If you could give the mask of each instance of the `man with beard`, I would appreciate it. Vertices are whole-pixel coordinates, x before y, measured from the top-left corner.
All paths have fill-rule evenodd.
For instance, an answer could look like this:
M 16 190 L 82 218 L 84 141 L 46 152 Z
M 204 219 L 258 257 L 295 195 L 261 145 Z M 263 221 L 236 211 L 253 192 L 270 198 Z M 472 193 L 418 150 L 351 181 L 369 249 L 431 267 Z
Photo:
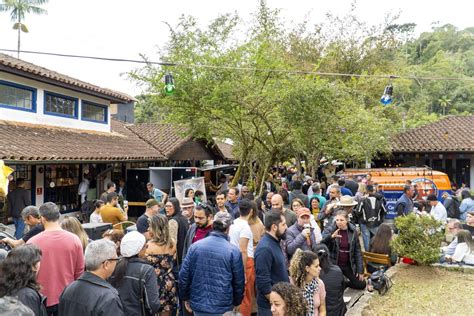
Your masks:
M 256 280 L 258 315 L 267 316 L 272 315 L 271 308 L 269 301 L 272 286 L 277 283 L 282 282 L 289 282 L 287 267 L 285 263 L 285 257 L 280 247 L 280 241 L 285 238 L 286 231 L 287 227 L 285 218 L 281 213 L 274 211 L 270 211 L 265 218 L 265 228 L 266 232 L 258 244 L 255 254 Z
M 274 194 L 271 199 L 271 210 L 274 211 L 279 211 L 285 218 L 287 226 L 291 226 L 297 221 L 297 217 L 296 213 L 291 210 L 284 207 L 282 196 L 279 194 Z
M 225 213 L 229 213 L 230 215 L 230 210 L 226 205 L 226 195 L 224 191 L 219 190 L 219 191 L 216 192 L 216 206 L 214 210 L 213 211 L 213 215 L 215 215 L 219 213 L 220 212 Z
M 211 209 L 202 205 L 196 205 L 194 212 L 194 222 L 188 229 L 184 243 L 183 252 L 183 261 L 190 246 L 194 243 L 204 238 L 212 229 L 213 215 Z

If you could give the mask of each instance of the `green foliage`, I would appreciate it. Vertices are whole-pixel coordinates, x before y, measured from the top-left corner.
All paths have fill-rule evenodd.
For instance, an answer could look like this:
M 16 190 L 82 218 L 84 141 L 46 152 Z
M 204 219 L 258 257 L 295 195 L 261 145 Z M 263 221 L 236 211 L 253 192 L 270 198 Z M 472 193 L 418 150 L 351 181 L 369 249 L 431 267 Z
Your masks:
M 271 164 L 293 158 L 304 160 L 313 174 L 321 157 L 348 161 L 364 161 L 389 151 L 389 139 L 396 130 L 416 126 L 436 120 L 442 115 L 473 112 L 473 82 L 454 80 L 423 80 L 418 77 L 459 77 L 466 78 L 474 73 L 474 61 L 473 28 L 460 31 L 449 25 L 437 28 L 414 39 L 414 23 L 397 24 L 398 16 L 388 15 L 381 25 L 371 26 L 359 20 L 354 14 L 355 7 L 344 17 L 328 15 L 326 24 L 312 25 L 306 20 L 292 28 L 285 27 L 279 11 L 270 8 L 261 0 L 251 23 L 246 25 L 236 14 L 220 15 L 206 27 L 201 27 L 193 17 L 182 16 L 178 24 L 170 28 L 169 43 L 159 51 L 163 60 L 178 65 L 157 67 L 150 64 L 129 74 L 132 79 L 148 88 L 146 94 L 140 97 L 136 107 L 136 117 L 139 122 L 163 120 L 187 125 L 195 136 L 210 139 L 232 139 L 236 153 L 249 175 L 256 177 L 256 189 Z M 381 107 L 379 100 L 389 78 L 363 76 L 397 74 L 416 79 L 394 79 L 394 104 Z M 162 79 L 166 71 L 171 71 L 175 80 L 176 90 L 173 96 L 164 96 Z M 356 74 L 342 77 L 318 76 L 313 72 Z
M 423 265 L 428 265 L 439 261 L 440 252 L 439 248 L 443 239 L 444 235 L 440 229 L 441 223 L 430 216 L 418 216 L 412 212 L 410 215 L 397 217 L 395 221 L 396 226 L 399 230 L 399 234 L 391 243 L 393 250 L 401 256 L 406 256 L 414 260 Z

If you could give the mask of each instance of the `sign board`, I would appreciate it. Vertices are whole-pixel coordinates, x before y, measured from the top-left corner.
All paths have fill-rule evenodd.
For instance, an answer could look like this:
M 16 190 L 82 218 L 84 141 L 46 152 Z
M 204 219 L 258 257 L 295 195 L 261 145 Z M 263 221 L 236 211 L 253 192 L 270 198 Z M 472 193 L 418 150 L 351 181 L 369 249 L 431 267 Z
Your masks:
M 194 191 L 199 190 L 203 192 L 204 194 L 203 201 L 207 201 L 204 177 L 197 177 L 199 178 L 195 178 L 175 181 L 174 182 L 175 197 L 181 202 L 182 202 L 186 190 L 190 188 L 194 190 Z

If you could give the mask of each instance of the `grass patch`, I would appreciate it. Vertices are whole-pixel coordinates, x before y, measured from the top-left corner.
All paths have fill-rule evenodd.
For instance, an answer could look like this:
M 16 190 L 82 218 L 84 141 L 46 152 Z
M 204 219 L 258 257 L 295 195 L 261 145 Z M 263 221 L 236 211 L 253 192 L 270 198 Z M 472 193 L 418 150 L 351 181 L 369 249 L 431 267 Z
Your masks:
M 472 300 L 473 295 L 472 286 L 474 283 L 474 275 L 426 266 L 421 266 L 399 265 L 398 271 L 392 279 L 394 283 L 393 286 L 385 296 L 374 294 L 373 298 L 369 301 L 369 305 L 364 309 L 362 315 L 366 316 L 373 315 L 424 315 L 428 314 L 435 315 L 473 315 Z

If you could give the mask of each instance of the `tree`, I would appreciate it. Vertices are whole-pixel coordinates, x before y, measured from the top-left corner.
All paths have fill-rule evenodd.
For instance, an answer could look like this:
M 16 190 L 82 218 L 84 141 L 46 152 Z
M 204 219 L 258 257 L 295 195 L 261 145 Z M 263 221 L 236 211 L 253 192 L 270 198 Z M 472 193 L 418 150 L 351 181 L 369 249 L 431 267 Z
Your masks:
M 444 96 L 439 99 L 438 100 L 439 104 L 442 108 L 443 112 L 443 116 L 446 115 L 446 110 L 451 104 L 451 100 L 445 96 Z
M 3 0 L 3 3 L 0 3 L 0 11 L 10 11 L 10 16 L 13 23 L 14 21 L 13 29 L 18 31 L 18 37 L 17 56 L 19 59 L 20 53 L 20 44 L 21 32 L 28 33 L 28 28 L 23 22 L 25 15 L 30 13 L 39 14 L 47 14 L 47 11 L 39 6 L 48 2 L 48 0 Z

